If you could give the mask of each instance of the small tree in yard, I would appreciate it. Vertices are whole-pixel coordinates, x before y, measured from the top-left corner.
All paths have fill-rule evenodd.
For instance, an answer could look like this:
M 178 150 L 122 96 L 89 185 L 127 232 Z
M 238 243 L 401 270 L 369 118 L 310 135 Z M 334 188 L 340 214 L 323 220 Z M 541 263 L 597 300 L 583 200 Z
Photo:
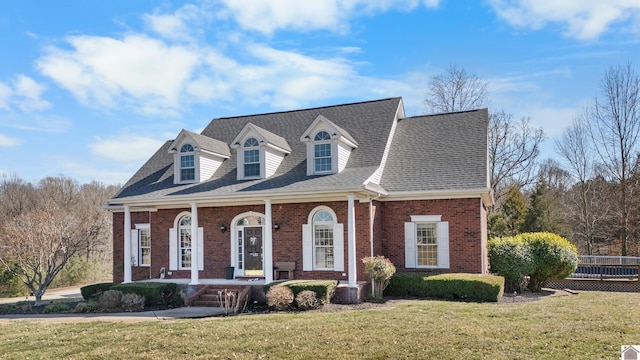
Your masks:
M 558 279 L 563 279 L 575 271 L 578 261 L 578 257 L 577 248 L 567 240 L 559 235 L 543 232 L 537 233 L 525 233 L 517 235 L 515 238 L 522 241 L 529 247 L 533 260 L 533 270 L 529 275 L 530 277 L 528 287 L 531 291 L 538 292 L 551 280 Z
M 35 205 L 33 208 L 13 207 L 20 210 L 5 213 L 0 224 L 0 266 L 18 278 L 35 295 L 35 306 L 42 305 L 42 296 L 55 278 L 74 255 L 88 247 L 94 247 L 105 230 L 105 224 L 100 220 L 104 214 L 99 205 L 82 199 L 78 183 L 70 178 L 44 178 L 34 190 L 36 195 L 33 200 Z M 4 199 L 12 194 L 6 180 L 0 187 L 0 199 Z
M 384 290 L 388 285 L 391 278 L 396 271 L 395 267 L 391 262 L 391 261 L 383 256 L 378 256 L 374 257 L 367 257 L 362 259 L 365 266 L 365 273 L 372 279 L 373 287 L 373 299 L 382 299 Z

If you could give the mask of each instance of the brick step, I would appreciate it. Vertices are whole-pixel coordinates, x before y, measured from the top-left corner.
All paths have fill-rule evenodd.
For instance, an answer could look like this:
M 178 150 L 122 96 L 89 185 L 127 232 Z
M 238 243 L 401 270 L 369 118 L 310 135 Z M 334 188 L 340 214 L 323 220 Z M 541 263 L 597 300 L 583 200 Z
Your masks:
M 216 301 L 215 301 L 196 300 L 192 302 L 192 306 L 203 307 L 220 307 L 220 302 Z
M 217 285 L 211 285 L 201 290 L 201 292 L 196 297 L 190 300 L 190 306 L 195 306 L 218 307 L 221 305 L 220 298 L 220 292 L 227 291 L 241 292 L 247 287 L 243 285 L 231 285 L 227 286 Z

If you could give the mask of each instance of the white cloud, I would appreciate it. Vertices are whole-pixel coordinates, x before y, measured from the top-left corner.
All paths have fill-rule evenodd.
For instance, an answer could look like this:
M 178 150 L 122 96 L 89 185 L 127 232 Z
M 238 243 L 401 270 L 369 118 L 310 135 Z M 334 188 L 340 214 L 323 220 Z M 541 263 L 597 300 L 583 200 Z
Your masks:
M 190 4 L 186 4 L 171 14 L 163 14 L 156 10 L 153 14 L 147 14 L 143 15 L 143 19 L 149 29 L 150 29 L 164 38 L 176 40 L 193 40 L 192 32 L 199 27 L 195 25 L 200 25 L 204 22 L 210 22 L 213 18 L 214 14 L 204 6 L 200 7 Z
M 14 95 L 16 98 L 15 102 L 19 108 L 25 112 L 38 111 L 44 110 L 50 107 L 50 103 L 40 98 L 45 89 L 43 85 L 37 83 L 32 79 L 23 75 L 18 75 L 14 82 Z
M 40 111 L 48 109 L 51 105 L 48 101 L 41 99 L 41 97 L 46 88 L 31 78 L 21 74 L 17 74 L 11 81 L 10 85 L 0 82 L 0 109 L 11 110 L 16 107 L 22 111 L 28 113 L 36 111 Z
M 342 32 L 349 28 L 348 23 L 352 17 L 388 11 L 392 9 L 403 11 L 409 11 L 419 6 L 421 2 L 416 0 L 307 0 L 303 1 L 291 0 L 219 0 L 226 8 L 228 13 L 242 28 L 267 34 L 271 34 L 277 30 L 283 29 L 300 31 L 323 30 Z M 434 8 L 439 5 L 440 0 L 425 0 L 421 3 L 427 7 Z
M 13 147 L 17 146 L 22 143 L 22 140 L 15 138 L 10 137 L 6 135 L 0 134 L 0 147 Z
M 132 175 L 136 169 L 135 166 L 129 167 L 125 167 L 120 164 L 116 166 L 120 171 L 113 170 L 103 167 L 100 168 L 83 163 L 70 159 L 63 159 L 59 158 L 54 160 L 58 165 L 59 169 L 63 169 L 63 173 L 83 183 L 88 183 L 94 180 L 99 181 L 105 184 L 124 184 Z
M 49 48 L 46 55 L 38 60 L 37 64 L 40 71 L 74 94 L 83 104 L 110 107 L 117 107 L 120 103 L 124 103 L 143 113 L 156 109 L 160 114 L 164 110 L 174 111 L 180 107 L 181 93 L 196 65 L 198 58 L 197 52 L 184 46 L 170 45 L 143 35 L 129 35 L 120 40 L 106 37 L 86 36 L 75 36 L 67 39 L 74 49 L 70 51 L 54 48 Z
M 628 31 L 638 31 L 637 23 L 640 18 L 640 2 L 627 0 L 573 0 L 551 1 L 527 0 L 490 0 L 489 3 L 498 16 L 513 26 L 538 30 L 550 24 L 560 24 L 564 29 L 565 36 L 581 39 L 596 39 L 616 24 L 626 27 Z
M 123 134 L 104 139 L 97 137 L 95 143 L 89 145 L 92 153 L 97 156 L 105 159 L 114 160 L 121 162 L 127 162 L 138 163 L 149 159 L 158 149 L 163 143 L 163 141 L 152 138 L 127 134 Z

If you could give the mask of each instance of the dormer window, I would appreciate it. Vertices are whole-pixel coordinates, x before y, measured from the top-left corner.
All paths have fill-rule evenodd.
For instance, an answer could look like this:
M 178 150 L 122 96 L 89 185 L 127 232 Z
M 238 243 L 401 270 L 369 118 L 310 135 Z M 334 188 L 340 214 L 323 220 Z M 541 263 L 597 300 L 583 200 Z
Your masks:
M 322 115 L 318 115 L 316 118 L 301 136 L 299 141 L 306 143 L 307 151 L 307 175 L 322 175 L 339 173 L 344 170 L 347 165 L 351 152 L 358 147 L 356 140 L 344 129 L 340 127 Z
M 183 129 L 169 146 L 168 153 L 173 155 L 173 180 L 174 184 L 186 184 L 202 182 L 211 178 L 226 158 L 227 160 L 231 155 L 228 145 L 223 142 L 204 135 L 194 133 Z
M 183 182 L 191 181 L 195 180 L 195 152 L 194 147 L 190 144 L 184 144 L 180 150 L 180 181 Z
M 314 140 L 314 165 L 315 173 L 323 173 L 332 171 L 332 151 L 331 136 L 325 131 L 320 131 L 315 135 Z
M 245 178 L 260 177 L 260 153 L 259 142 L 254 138 L 248 138 L 244 143 L 243 149 L 244 167 L 244 172 Z
M 286 155 L 290 153 L 291 149 L 286 140 L 280 136 L 270 132 L 251 123 L 247 123 L 244 127 L 232 142 L 231 148 L 236 149 L 237 159 L 237 180 L 252 180 L 269 178 L 274 175 Z

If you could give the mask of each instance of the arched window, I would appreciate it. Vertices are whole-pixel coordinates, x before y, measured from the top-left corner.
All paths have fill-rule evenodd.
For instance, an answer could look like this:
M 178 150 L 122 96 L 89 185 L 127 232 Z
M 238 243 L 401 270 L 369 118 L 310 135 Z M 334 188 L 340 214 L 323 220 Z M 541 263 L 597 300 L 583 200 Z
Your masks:
M 337 223 L 337 218 L 335 212 L 330 208 L 326 206 L 319 206 L 310 211 L 307 224 L 303 224 L 303 271 L 317 270 L 344 271 L 344 228 L 343 224 Z
M 316 212 L 313 218 L 314 257 L 314 267 L 317 269 L 332 269 L 334 266 L 334 239 L 333 232 L 334 218 L 327 210 L 321 210 Z
M 315 135 L 314 140 L 314 170 L 316 173 L 331 172 L 332 170 L 332 149 L 331 136 L 325 131 L 320 131 Z
M 260 155 L 259 142 L 254 138 L 250 138 L 245 141 L 244 146 L 243 155 L 244 163 L 244 177 L 260 177 Z
M 195 180 L 195 152 L 194 147 L 190 144 L 184 144 L 180 150 L 180 181 L 191 181 Z
M 184 215 L 178 222 L 179 252 L 179 267 L 182 269 L 191 268 L 192 262 L 191 251 L 192 247 L 191 234 L 191 215 Z

